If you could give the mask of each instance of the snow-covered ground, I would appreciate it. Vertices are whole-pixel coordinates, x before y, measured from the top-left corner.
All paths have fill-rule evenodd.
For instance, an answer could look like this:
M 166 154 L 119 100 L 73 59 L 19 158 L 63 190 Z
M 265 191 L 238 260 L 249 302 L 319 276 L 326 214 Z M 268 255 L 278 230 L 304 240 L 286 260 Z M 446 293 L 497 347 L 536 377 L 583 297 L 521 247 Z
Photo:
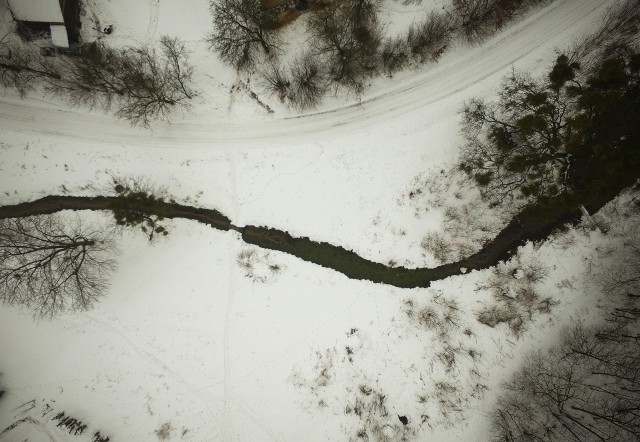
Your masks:
M 517 366 L 524 351 L 551 344 L 566 322 L 589 316 L 600 300 L 590 274 L 615 257 L 615 242 L 631 234 L 621 227 L 606 236 L 587 227 L 560 235 L 539 248 L 528 246 L 521 251 L 521 266 L 540 261 L 548 275 L 534 291 L 555 301 L 550 313 L 535 314 L 518 337 L 502 326 L 492 329 L 479 323 L 474 315 L 492 302 L 491 292 L 481 288 L 492 270 L 450 278 L 427 289 L 403 290 L 356 280 L 277 252 L 268 252 L 244 245 L 235 232 L 219 232 L 193 222 L 172 221 L 169 235 L 150 246 L 141 234 L 125 233 L 120 242 L 119 264 L 108 294 L 94 310 L 35 323 L 28 312 L 6 307 L 0 308 L 0 387 L 8 390 L 0 402 L 0 431 L 18 420 L 29 418 L 0 436 L 0 441 L 88 441 L 96 430 L 114 441 L 155 441 L 163 424 L 169 423 L 168 440 L 215 441 L 354 441 L 362 428 L 383 440 L 484 441 L 488 433 L 486 414 L 502 380 Z M 57 99 L 34 92 L 23 100 L 6 89 L 0 97 L 0 204 L 11 204 L 49 194 L 95 195 L 107 193 L 113 176 L 145 176 L 177 199 L 222 211 L 237 225 L 265 225 L 341 245 L 373 260 L 416 266 L 436 264 L 420 245 L 427 232 L 442 231 L 447 202 L 433 203 L 447 178 L 436 178 L 451 167 L 460 143 L 458 109 L 472 96 L 492 97 L 510 69 L 545 72 L 560 49 L 596 27 L 610 0 L 558 0 L 530 14 L 476 47 L 455 46 L 434 65 L 376 80 L 357 103 L 334 98 L 312 113 L 296 115 L 262 93 L 259 85 L 249 85 L 276 113 L 268 114 L 244 92 L 229 93 L 239 77 L 220 63 L 203 42 L 210 25 L 207 0 L 85 1 L 84 33 L 113 23 L 115 31 L 103 41 L 114 46 L 153 43 L 163 34 L 180 36 L 189 42 L 200 94 L 191 112 L 143 130 L 93 110 L 70 108 Z M 420 4 L 389 3 L 386 8 L 400 17 L 387 23 L 391 31 L 423 9 L 442 7 L 443 1 Z M 455 310 L 455 325 L 437 333 L 417 319 L 427 307 L 441 314 Z M 51 417 L 62 411 L 88 424 L 86 433 L 74 437 L 57 427 Z M 417 199 L 409 195 L 422 180 L 436 183 Z M 397 416 L 408 417 L 405 427 Z

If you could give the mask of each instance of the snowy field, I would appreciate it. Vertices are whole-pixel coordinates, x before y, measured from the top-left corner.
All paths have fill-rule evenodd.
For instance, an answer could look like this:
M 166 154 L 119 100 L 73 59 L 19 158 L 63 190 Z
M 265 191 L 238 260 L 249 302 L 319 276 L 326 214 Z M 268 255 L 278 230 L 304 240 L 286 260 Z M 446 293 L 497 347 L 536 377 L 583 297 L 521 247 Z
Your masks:
M 190 221 L 170 221 L 170 234 L 151 245 L 137 232 L 124 233 L 119 243 L 118 267 L 107 295 L 94 310 L 35 322 L 28 311 L 0 307 L 0 387 L 7 390 L 0 403 L 0 431 L 21 420 L 20 424 L 0 435 L 0 441 L 89 441 L 96 430 L 114 441 L 356 441 L 362 428 L 386 441 L 485 441 L 489 432 L 486 416 L 504 379 L 518 366 L 525 351 L 550 346 L 567 323 L 589 319 L 604 301 L 594 280 L 616 257 L 616 246 L 632 235 L 622 199 L 599 217 L 612 226 L 606 236 L 587 222 L 540 245 L 524 247 L 508 271 L 540 264 L 547 276 L 532 288 L 549 302 L 549 310 L 534 314 L 517 334 L 502 325 L 492 329 L 478 322 L 475 315 L 493 300 L 490 290 L 483 288 L 492 269 L 439 281 L 427 289 L 406 290 L 349 279 L 340 274 L 286 255 L 246 246 L 235 232 L 220 232 Z M 455 177 L 446 178 L 461 143 L 458 109 L 469 97 L 494 97 L 503 76 L 513 69 L 543 74 L 561 50 L 596 27 L 611 0 L 559 0 L 532 12 L 478 46 L 455 45 L 437 63 L 374 81 L 358 102 L 333 97 L 315 111 L 300 116 L 262 93 L 259 85 L 248 85 L 274 112 L 268 113 L 243 90 L 230 91 L 242 78 L 219 61 L 203 40 L 211 24 L 207 0 L 87 0 L 82 24 L 86 39 L 93 38 L 91 24 L 114 25 L 114 34 L 102 37 L 107 45 L 151 44 L 165 34 L 186 39 L 195 67 L 195 86 L 200 92 L 191 111 L 145 129 L 129 125 L 97 110 L 71 108 L 55 98 L 34 91 L 25 100 L 7 89 L 0 92 L 0 205 L 7 205 L 51 194 L 92 195 L 107 193 L 113 177 L 144 176 L 180 201 L 220 210 L 236 225 L 263 225 L 346 247 L 371 260 L 414 267 L 438 264 L 420 245 L 426 234 L 446 230 L 444 210 L 455 203 Z M 422 4 L 385 3 L 390 33 L 412 21 L 416 13 L 448 3 L 424 0 Z M 454 315 L 454 324 L 439 334 L 423 326 L 418 314 L 427 307 Z M 63 411 L 89 425 L 82 435 L 67 434 L 50 419 Z M 83 219 L 107 223 L 106 214 L 82 214 Z M 3 1 L 0 11 L 5 26 L 9 18 Z M 413 198 L 416 186 L 427 190 Z

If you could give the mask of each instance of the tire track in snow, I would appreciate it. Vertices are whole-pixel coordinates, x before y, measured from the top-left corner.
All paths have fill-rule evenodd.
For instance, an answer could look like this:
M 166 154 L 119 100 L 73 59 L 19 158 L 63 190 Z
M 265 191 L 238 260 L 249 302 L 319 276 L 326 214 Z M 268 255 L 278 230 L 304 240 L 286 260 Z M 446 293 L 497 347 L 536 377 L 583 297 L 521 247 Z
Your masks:
M 110 142 L 121 142 L 129 146 L 137 146 L 207 148 L 235 145 L 262 147 L 266 144 L 282 145 L 284 141 L 317 140 L 318 133 L 344 134 L 363 127 L 374 126 L 382 122 L 386 124 L 411 112 L 437 113 L 439 103 L 491 77 L 501 77 L 513 63 L 542 56 L 535 51 L 545 47 L 544 56 L 549 57 L 547 47 L 552 44 L 563 48 L 567 43 L 566 37 L 582 30 L 589 24 L 593 24 L 613 0 L 558 0 L 476 47 L 466 50 L 464 55 L 442 60 L 439 64 L 425 67 L 422 72 L 403 81 L 394 82 L 386 92 L 367 97 L 361 102 L 321 112 L 297 116 L 254 121 L 222 119 L 212 121 L 209 115 L 196 115 L 171 123 L 153 123 L 151 131 L 128 126 L 111 116 L 79 109 L 60 110 L 56 102 L 34 99 L 20 100 L 16 95 L 0 97 L 0 128 L 21 132 L 34 132 L 50 135 L 62 135 L 88 141 L 98 139 Z

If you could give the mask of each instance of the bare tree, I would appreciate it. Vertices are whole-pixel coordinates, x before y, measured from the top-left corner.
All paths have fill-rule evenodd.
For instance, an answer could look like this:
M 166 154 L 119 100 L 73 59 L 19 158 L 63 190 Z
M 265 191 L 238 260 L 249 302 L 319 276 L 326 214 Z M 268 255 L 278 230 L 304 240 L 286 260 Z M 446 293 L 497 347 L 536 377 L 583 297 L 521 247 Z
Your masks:
M 266 54 L 271 55 L 278 50 L 281 43 L 274 31 L 275 25 L 273 17 L 260 4 L 258 0 L 222 0 L 218 2 L 211 1 L 211 8 L 214 24 L 214 30 L 207 38 L 210 47 L 219 53 L 223 61 L 232 65 L 238 69 L 248 68 L 254 65 L 256 57 L 260 50 Z
M 173 101 L 188 99 L 192 99 L 196 94 L 194 90 L 190 88 L 190 84 L 193 74 L 193 68 L 190 64 L 189 59 L 189 53 L 184 42 L 176 37 L 170 37 L 165 35 L 160 38 L 161 49 L 164 59 L 163 73 L 171 95 L 177 98 Z
M 114 267 L 113 255 L 114 251 L 114 244 L 109 234 L 103 230 L 84 227 L 78 219 L 71 226 L 61 217 L 53 215 L 14 219 L 0 219 L 0 298 L 4 304 L 25 307 L 32 310 L 35 317 L 51 317 L 64 311 L 85 310 L 91 308 L 104 293 L 108 285 L 105 277 Z
M 54 81 L 59 81 L 62 77 L 59 71 L 54 64 L 51 59 L 42 57 L 36 47 L 30 46 L 25 47 L 21 45 L 4 41 L 7 36 L 6 34 L 0 42 L 0 83 L 1 87 L 16 89 L 22 97 L 44 78 Z
M 61 80 L 47 80 L 47 90 L 66 96 L 71 103 L 102 107 L 106 109 L 115 106 L 117 116 L 135 124 L 148 125 L 151 120 L 159 118 L 167 118 L 176 107 L 188 107 L 188 101 L 196 94 L 188 87 L 192 74 L 192 69 L 188 62 L 186 49 L 183 43 L 177 39 L 164 36 L 161 40 L 161 54 L 150 48 L 130 48 L 126 50 L 115 50 L 99 46 L 77 58 L 63 58 L 64 74 Z
M 640 279 L 637 274 L 640 269 L 640 250 L 636 242 L 629 247 L 632 254 L 623 256 L 625 266 L 607 274 L 602 284 L 608 295 L 623 300 L 606 315 L 603 326 L 587 327 L 578 322 L 563 333 L 562 341 L 546 352 L 538 351 L 528 356 L 523 365 L 504 386 L 504 390 L 491 413 L 493 441 L 623 441 L 640 440 Z
M 160 42 L 160 54 L 151 48 L 131 48 L 124 50 L 115 50 L 97 45 L 84 51 L 82 56 L 68 57 L 58 57 L 55 62 L 42 57 L 33 46 L 12 44 L 0 46 L 0 85 L 16 88 L 23 96 L 34 85 L 43 84 L 47 91 L 62 96 L 71 103 L 98 107 L 106 110 L 115 107 L 117 116 L 135 124 L 148 125 L 152 119 L 167 118 L 174 109 L 188 107 L 188 101 L 196 94 L 189 86 L 193 71 L 188 62 L 188 53 L 184 44 L 178 39 L 164 36 Z
M 313 15 L 308 22 L 308 28 L 312 38 L 312 45 L 317 55 L 325 57 L 329 65 L 329 76 L 331 81 L 357 93 L 361 93 L 364 88 L 364 80 L 376 73 L 378 58 L 378 50 L 381 43 L 381 30 L 377 21 L 373 20 L 368 23 L 354 23 L 352 10 L 346 4 L 335 7 L 330 7 Z
M 638 440 L 640 433 L 640 355 L 638 347 L 640 336 L 640 310 L 637 304 L 616 309 L 609 318 L 610 324 L 601 329 L 591 330 L 577 324 L 565 333 L 566 339 L 547 353 L 537 352 L 527 358 L 523 366 L 505 386 L 505 390 L 492 413 L 493 441 L 609 441 Z

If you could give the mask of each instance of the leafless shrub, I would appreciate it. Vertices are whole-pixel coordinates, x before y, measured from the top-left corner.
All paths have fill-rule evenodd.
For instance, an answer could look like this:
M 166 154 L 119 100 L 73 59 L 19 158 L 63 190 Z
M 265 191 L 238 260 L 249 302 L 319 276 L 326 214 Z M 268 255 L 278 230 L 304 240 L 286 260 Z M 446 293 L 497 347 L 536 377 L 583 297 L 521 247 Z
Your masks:
M 440 352 L 435 355 L 440 361 L 443 365 L 447 373 L 451 372 L 455 367 L 456 363 L 457 355 L 460 349 L 447 344 L 442 348 Z
M 319 102 L 326 90 L 326 76 L 323 68 L 319 60 L 310 53 L 306 53 L 299 58 L 295 60 L 291 69 L 291 92 L 289 98 L 292 105 L 297 108 L 302 109 L 314 108 Z
M 509 21 L 515 18 L 515 16 L 529 7 L 546 1 L 548 0 L 453 0 L 454 11 L 461 21 L 460 27 L 462 37 L 469 43 L 476 43 L 481 41 L 490 35 L 497 29 L 501 28 Z
M 49 318 L 66 311 L 88 310 L 104 295 L 108 285 L 106 278 L 116 265 L 113 258 L 115 247 L 110 233 L 103 229 L 84 227 L 78 218 L 73 223 L 55 215 L 48 215 L 25 218 L 0 220 L 0 298 L 4 304 L 25 307 L 32 311 L 35 317 Z
M 510 308 L 510 305 L 500 305 L 492 304 L 479 312 L 477 316 L 478 321 L 492 328 L 501 323 L 510 323 L 517 320 L 518 317 L 517 312 Z
M 254 282 L 261 283 L 265 283 L 273 280 L 283 271 L 283 265 L 274 262 L 269 252 L 261 252 L 254 248 L 248 248 L 242 250 L 237 256 L 236 261 L 240 267 L 244 270 L 245 276 Z
M 432 12 L 427 18 L 420 22 L 412 24 L 407 34 L 406 41 L 412 55 L 417 58 L 421 63 L 431 59 L 434 53 L 441 48 L 446 47 L 450 42 L 454 28 L 451 23 L 452 17 L 447 14 Z
M 291 81 L 289 77 L 283 68 L 275 62 L 272 61 L 265 70 L 260 72 L 265 89 L 272 95 L 276 95 L 281 102 L 285 102 L 290 93 Z
M 426 306 L 419 311 L 416 318 L 420 324 L 425 326 L 426 328 L 431 329 L 442 328 L 442 323 L 440 315 L 433 306 Z
M 605 57 L 612 57 L 617 54 L 624 53 L 629 48 L 637 48 L 640 42 L 640 0 L 625 0 L 614 3 L 607 11 L 602 21 L 602 25 L 592 34 L 577 42 L 570 51 L 570 59 L 583 65 L 584 71 L 589 71 L 592 66 Z
M 410 299 L 404 301 L 403 310 L 408 317 L 424 328 L 438 333 L 440 337 L 447 337 L 451 329 L 456 328 L 460 326 L 460 310 L 456 301 L 446 298 L 440 294 L 436 294 L 433 298 L 430 304 L 421 307 L 417 305 Z
M 166 440 L 170 439 L 173 429 L 170 422 L 165 422 L 157 429 L 154 432 L 158 438 L 158 439 L 163 441 Z
M 440 263 L 450 262 L 454 256 L 451 244 L 447 241 L 441 233 L 437 232 L 431 232 L 423 238 L 420 245 L 426 251 L 432 254 L 435 259 Z
M 537 291 L 536 285 L 544 279 L 548 273 L 544 266 L 534 259 L 525 263 L 517 256 L 507 263 L 500 263 L 493 268 L 489 276 L 483 281 L 478 284 L 478 288 L 488 290 L 493 294 L 494 304 L 485 307 L 478 313 L 477 318 L 483 324 L 493 327 L 501 323 L 507 323 L 512 333 L 518 336 L 525 330 L 528 322 L 538 313 L 548 313 L 555 302 L 550 297 L 542 298 Z
M 488 37 L 494 30 L 494 14 L 500 0 L 453 0 L 454 12 L 460 17 L 461 23 L 460 25 L 462 38 L 469 43 L 476 43 Z
M 343 0 L 343 7 L 349 12 L 351 21 L 355 24 L 356 27 L 367 27 L 377 22 L 377 16 L 380 11 L 382 0 Z
M 407 66 L 409 62 L 409 57 L 410 51 L 406 39 L 400 36 L 401 37 L 389 38 L 385 39 L 382 44 L 380 54 L 381 62 L 384 69 L 388 75 L 392 75 L 393 73 L 401 70 Z

